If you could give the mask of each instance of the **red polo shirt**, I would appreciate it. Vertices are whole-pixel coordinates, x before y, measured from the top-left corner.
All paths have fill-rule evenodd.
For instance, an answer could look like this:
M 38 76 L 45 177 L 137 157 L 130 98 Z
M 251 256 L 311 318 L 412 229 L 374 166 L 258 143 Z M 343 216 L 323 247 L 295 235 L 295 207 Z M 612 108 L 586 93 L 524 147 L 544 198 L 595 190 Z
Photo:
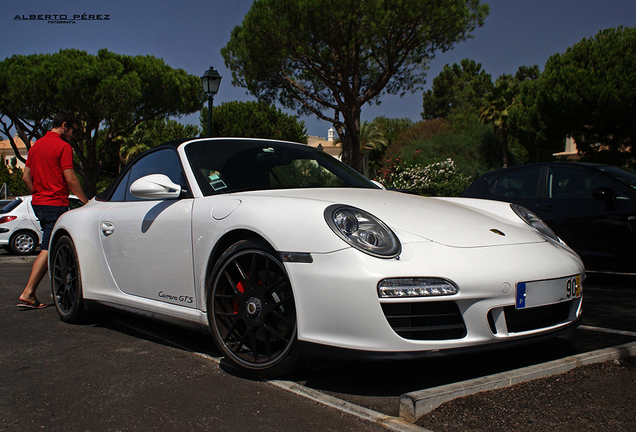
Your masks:
M 63 174 L 63 170 L 73 169 L 73 151 L 71 146 L 61 138 L 59 134 L 49 131 L 46 135 L 35 142 L 33 146 L 29 149 L 26 164 L 29 168 L 33 184 L 33 192 L 32 205 L 61 206 L 69 206 L 69 189 Z

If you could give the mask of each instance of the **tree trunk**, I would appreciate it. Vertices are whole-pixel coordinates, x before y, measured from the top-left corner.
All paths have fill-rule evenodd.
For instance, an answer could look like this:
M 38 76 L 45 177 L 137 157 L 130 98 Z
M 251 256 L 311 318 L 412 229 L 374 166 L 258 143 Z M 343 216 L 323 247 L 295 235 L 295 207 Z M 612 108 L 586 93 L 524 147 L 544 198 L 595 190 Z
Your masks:
M 502 150 L 503 168 L 507 168 L 509 163 L 508 156 L 508 135 L 506 130 L 502 128 Z
M 86 195 L 89 199 L 95 196 L 96 194 L 97 174 L 95 170 L 81 170 L 83 171 L 76 173 L 80 175 L 83 181 L 83 189 Z
M 362 161 L 360 150 L 360 108 L 356 110 L 352 110 L 343 114 L 345 126 L 345 132 L 343 137 L 341 137 L 342 147 L 342 161 L 357 171 L 361 173 L 363 172 L 361 163 Z

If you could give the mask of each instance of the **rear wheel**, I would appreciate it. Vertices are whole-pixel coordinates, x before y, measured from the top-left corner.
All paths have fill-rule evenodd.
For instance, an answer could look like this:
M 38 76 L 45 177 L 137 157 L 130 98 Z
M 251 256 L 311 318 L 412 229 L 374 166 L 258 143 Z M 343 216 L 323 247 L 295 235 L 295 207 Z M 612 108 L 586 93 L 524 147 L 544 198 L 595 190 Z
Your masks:
M 259 243 L 248 241 L 239 241 L 227 250 L 218 261 L 209 287 L 208 314 L 216 343 L 230 361 L 245 371 L 262 376 L 276 376 L 292 370 L 297 359 L 296 352 L 296 309 L 291 285 L 283 264 L 269 248 Z
M 63 236 L 56 243 L 54 249 L 52 262 L 51 275 L 52 293 L 56 309 L 62 321 L 70 323 L 76 323 L 81 321 L 84 316 L 84 306 L 82 294 L 82 288 L 78 257 L 73 241 L 67 236 Z
M 28 231 L 21 231 L 16 234 L 11 238 L 10 243 L 10 247 L 11 251 L 15 254 L 22 255 L 26 255 L 32 253 L 38 245 L 38 238 L 36 234 L 32 232 Z

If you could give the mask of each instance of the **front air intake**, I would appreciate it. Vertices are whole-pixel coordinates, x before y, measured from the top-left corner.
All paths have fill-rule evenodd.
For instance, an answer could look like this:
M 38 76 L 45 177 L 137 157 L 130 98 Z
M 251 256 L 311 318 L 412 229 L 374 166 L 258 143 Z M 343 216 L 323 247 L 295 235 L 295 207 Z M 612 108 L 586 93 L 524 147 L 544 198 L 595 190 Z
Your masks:
M 419 340 L 439 340 L 460 339 L 466 336 L 466 328 L 458 307 L 455 302 L 446 301 L 444 302 L 422 302 L 400 303 L 381 303 L 382 309 L 389 324 L 398 335 L 406 339 Z

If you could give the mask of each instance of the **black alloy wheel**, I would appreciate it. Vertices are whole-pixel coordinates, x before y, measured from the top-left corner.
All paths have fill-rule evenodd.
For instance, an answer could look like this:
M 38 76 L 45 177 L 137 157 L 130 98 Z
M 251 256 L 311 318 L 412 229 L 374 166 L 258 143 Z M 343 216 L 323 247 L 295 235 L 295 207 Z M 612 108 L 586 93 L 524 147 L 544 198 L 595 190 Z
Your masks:
M 84 307 L 82 293 L 82 286 L 78 259 L 74 243 L 68 236 L 62 236 L 55 245 L 51 271 L 51 275 L 52 293 L 56 309 L 62 321 L 70 323 L 77 323 L 84 317 Z
M 208 314 L 216 343 L 230 361 L 247 372 L 261 376 L 275 376 L 292 370 L 296 360 L 296 309 L 291 284 L 283 265 L 274 252 L 260 244 L 249 241 L 240 241 L 232 246 L 222 255 L 217 264 L 209 291 Z

